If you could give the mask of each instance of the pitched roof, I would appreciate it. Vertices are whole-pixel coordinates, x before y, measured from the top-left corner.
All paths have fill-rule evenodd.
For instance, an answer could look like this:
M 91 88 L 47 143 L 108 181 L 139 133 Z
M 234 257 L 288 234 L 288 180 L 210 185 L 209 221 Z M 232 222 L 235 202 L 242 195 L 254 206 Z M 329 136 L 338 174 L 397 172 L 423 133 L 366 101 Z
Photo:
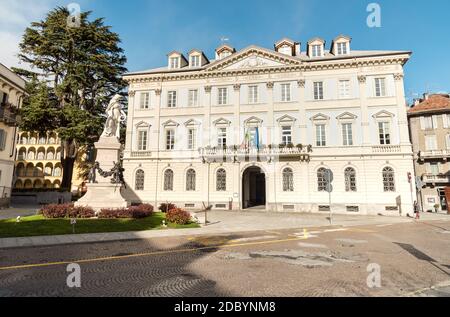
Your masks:
M 428 98 L 422 99 L 420 103 L 411 107 L 408 111 L 408 115 L 412 115 L 425 112 L 431 112 L 450 111 L 450 94 L 433 94 L 428 96 Z

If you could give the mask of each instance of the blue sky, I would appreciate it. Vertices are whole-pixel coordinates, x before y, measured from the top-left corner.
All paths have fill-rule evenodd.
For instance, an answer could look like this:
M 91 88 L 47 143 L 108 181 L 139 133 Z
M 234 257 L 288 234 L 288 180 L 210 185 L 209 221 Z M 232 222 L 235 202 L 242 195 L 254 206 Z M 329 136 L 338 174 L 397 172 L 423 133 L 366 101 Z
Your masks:
M 317 36 L 327 39 L 327 48 L 336 35 L 345 34 L 352 37 L 352 48 L 358 50 L 413 50 L 413 56 L 405 68 L 405 87 L 408 99 L 427 91 L 433 92 L 450 91 L 450 25 L 448 21 L 448 15 L 450 11 L 450 0 L 381 0 L 376 1 L 354 0 L 337 1 L 329 0 L 230 0 L 226 1 L 182 0 L 130 0 L 126 1 L 110 0 L 78 0 L 83 11 L 92 10 L 95 17 L 105 17 L 107 24 L 112 26 L 112 30 L 120 34 L 128 61 L 127 67 L 131 71 L 142 70 L 166 65 L 166 54 L 173 50 L 187 52 L 194 47 L 204 50 L 208 57 L 213 58 L 215 48 L 221 44 L 220 38 L 225 37 L 230 38 L 230 44 L 239 49 L 252 44 L 271 48 L 274 42 L 283 37 L 289 37 L 302 43 L 303 47 L 310 38 Z M 41 2 L 35 14 L 25 11 L 30 0 L 15 0 L 23 5 L 12 6 L 13 0 L 0 0 L 0 4 L 8 3 L 16 12 L 4 13 L 9 18 L 20 11 L 23 16 L 21 23 L 42 17 L 44 9 L 77 1 L 41 0 L 34 0 L 33 4 Z M 381 28 L 369 28 L 365 22 L 369 13 L 365 10 L 370 2 L 377 2 L 381 7 Z M 3 26 L 0 21 L 0 40 Z M 0 60 L 5 55 L 0 50 Z M 19 32 L 19 24 L 13 32 Z

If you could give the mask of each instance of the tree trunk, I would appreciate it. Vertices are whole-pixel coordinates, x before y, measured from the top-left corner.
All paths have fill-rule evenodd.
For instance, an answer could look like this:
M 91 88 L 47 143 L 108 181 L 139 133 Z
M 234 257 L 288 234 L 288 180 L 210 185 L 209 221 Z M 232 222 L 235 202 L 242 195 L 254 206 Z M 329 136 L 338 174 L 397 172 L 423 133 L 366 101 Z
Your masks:
M 61 188 L 71 191 L 72 185 L 72 180 L 74 165 L 76 159 L 71 157 L 67 157 L 64 159 L 62 159 L 63 173 Z

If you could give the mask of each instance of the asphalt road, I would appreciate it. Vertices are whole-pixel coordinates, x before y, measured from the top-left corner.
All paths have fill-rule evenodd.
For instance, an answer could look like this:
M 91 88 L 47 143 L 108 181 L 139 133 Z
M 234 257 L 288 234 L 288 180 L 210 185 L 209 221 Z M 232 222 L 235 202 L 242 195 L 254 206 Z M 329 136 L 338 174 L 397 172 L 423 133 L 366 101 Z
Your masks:
M 251 297 L 284 296 L 450 296 L 450 221 L 430 221 L 425 222 L 340 228 L 336 227 L 263 231 L 217 236 L 178 237 L 131 241 L 0 250 L 0 296 L 177 296 L 210 297 L 247 296 Z M 67 266 L 72 263 L 79 263 L 81 271 L 81 288 L 70 288 L 67 284 Z

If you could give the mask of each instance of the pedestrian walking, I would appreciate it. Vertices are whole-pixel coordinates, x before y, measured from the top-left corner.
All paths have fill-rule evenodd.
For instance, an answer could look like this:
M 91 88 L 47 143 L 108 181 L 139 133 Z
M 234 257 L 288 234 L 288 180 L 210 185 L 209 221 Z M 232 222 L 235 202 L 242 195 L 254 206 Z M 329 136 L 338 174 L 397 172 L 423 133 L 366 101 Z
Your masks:
M 420 209 L 418 204 L 416 200 L 414 203 L 414 207 L 415 219 L 419 220 L 420 218 Z

